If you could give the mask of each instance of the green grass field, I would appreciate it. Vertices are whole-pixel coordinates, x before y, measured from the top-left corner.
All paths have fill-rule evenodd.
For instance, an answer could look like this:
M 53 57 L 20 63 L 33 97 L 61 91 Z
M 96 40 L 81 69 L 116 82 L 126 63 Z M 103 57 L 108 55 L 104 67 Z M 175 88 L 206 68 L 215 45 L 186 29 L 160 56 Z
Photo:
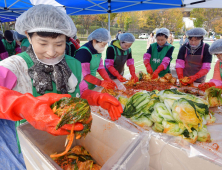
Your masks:
M 147 40 L 136 40 L 133 44 L 131 48 L 132 48 L 132 57 L 133 55 L 136 71 L 137 72 L 142 71 L 146 72 L 145 65 L 144 67 L 143 60 L 143 55 L 146 51 L 147 44 Z M 175 64 L 176 62 L 177 57 L 179 50 L 179 41 L 175 41 L 173 45 L 174 45 L 175 48 L 173 54 L 173 60 L 171 61 L 171 65 Z M 205 81 L 209 81 L 213 76 L 214 66 L 216 61 L 216 57 L 214 56 L 212 61 L 211 68 L 210 72 L 207 75 L 207 80 Z M 125 75 L 129 74 L 129 70 L 127 66 L 125 64 L 125 71 L 124 75 Z M 103 60 L 105 60 L 106 52 L 105 50 L 102 55 Z M 213 43 L 211 42 L 206 42 L 210 45 Z M 82 45 L 86 42 L 81 42 L 81 46 Z M 97 74 L 97 77 L 100 78 L 99 74 Z

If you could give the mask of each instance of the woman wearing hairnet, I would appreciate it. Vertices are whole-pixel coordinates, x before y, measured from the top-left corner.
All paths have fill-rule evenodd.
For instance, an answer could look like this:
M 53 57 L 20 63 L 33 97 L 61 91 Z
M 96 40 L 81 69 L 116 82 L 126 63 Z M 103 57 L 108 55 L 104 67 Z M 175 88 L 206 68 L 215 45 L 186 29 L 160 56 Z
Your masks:
M 21 50 L 19 46 L 14 39 L 13 36 L 14 31 L 13 30 L 9 31 L 11 30 L 6 30 L 4 34 L 4 39 L 2 39 L 2 41 L 6 50 L 7 51 L 9 56 L 11 56 L 17 54 L 21 52 Z
M 113 89 L 118 86 L 109 78 L 109 77 L 103 65 L 102 54 L 100 54 L 104 51 L 105 47 L 110 40 L 111 38 L 109 31 L 103 28 L 99 28 L 91 33 L 88 37 L 88 42 L 82 46 L 80 48 L 75 54 L 75 58 L 81 62 L 84 80 L 86 80 L 89 89 L 94 89 L 95 85 L 104 87 L 106 89 Z M 104 80 L 99 80 L 101 79 L 96 78 L 96 73 L 97 71 Z
M 217 56 L 218 60 L 215 65 L 214 70 L 214 72 L 213 79 L 212 79 L 207 83 L 203 83 L 198 86 L 199 88 L 204 87 L 220 86 L 221 90 L 222 88 L 222 39 L 220 39 L 216 41 L 212 43 L 212 44 L 209 49 L 210 54 L 212 54 L 213 56 L 213 54 Z
M 134 60 L 132 57 L 132 53 L 131 48 L 130 48 L 134 41 L 135 41 L 135 37 L 130 33 L 123 33 L 118 35 L 118 40 L 113 40 L 110 45 L 107 49 L 106 54 L 105 66 L 106 70 L 108 73 L 110 78 L 112 79 L 116 79 L 117 78 L 120 82 L 124 82 L 127 80 L 123 77 L 124 73 L 124 66 L 126 62 L 128 67 L 130 71 L 131 77 L 134 81 L 134 82 L 138 82 L 138 78 L 135 73 Z
M 13 35 L 15 41 L 20 45 L 21 49 L 22 52 L 26 51 L 26 50 L 29 46 L 30 44 L 28 38 L 26 36 L 19 34 L 16 30 Z
M 8 56 L 8 52 L 6 50 L 4 45 L 2 41 L 0 41 L 0 61 L 1 61 L 7 58 Z
M 66 135 L 70 133 L 66 130 L 71 130 L 71 125 L 65 125 L 61 128 L 55 131 L 55 127 L 59 120 L 59 117 L 52 112 L 50 105 L 63 97 L 79 97 L 81 94 L 81 97 L 87 100 L 90 105 L 96 105 L 108 110 L 113 121 L 114 120 L 121 116 L 122 110 L 121 104 L 115 98 L 108 94 L 104 94 L 89 90 L 85 81 L 82 81 L 82 70 L 81 63 L 74 58 L 64 54 L 66 45 L 66 37 L 73 37 L 76 33 L 76 28 L 70 17 L 61 10 L 51 5 L 36 5 L 18 17 L 15 26 L 17 32 L 27 36 L 31 45 L 27 48 L 26 52 L 14 55 L 0 62 L 0 86 L 5 86 L 0 88 L 0 118 L 16 121 L 19 121 L 15 124 L 18 125 L 26 120 L 37 129 L 42 130 L 54 135 Z M 4 123 L 3 128 L 0 128 L 0 135 L 4 134 L 4 130 L 8 123 Z M 82 130 L 83 126 L 80 124 L 79 126 L 75 126 L 75 130 Z M 8 141 L 12 142 L 15 138 L 11 137 Z M 1 155 L 3 154 L 1 149 Z
M 167 42 L 170 32 L 169 31 L 167 28 L 160 28 L 156 33 L 156 38 L 157 42 L 152 44 L 145 54 L 143 55 L 144 64 L 148 73 L 152 74 L 152 79 L 155 79 L 159 77 L 163 77 L 165 74 L 170 72 L 170 63 L 172 59 L 172 54 L 174 50 L 174 46 L 173 46 Z
M 186 34 L 189 40 L 189 42 L 185 44 L 180 48 L 176 62 L 176 69 L 178 77 L 178 79 L 182 79 L 185 76 L 190 78 L 190 81 L 187 83 L 180 82 L 184 85 L 190 84 L 194 82 L 201 83 L 205 82 L 206 76 L 209 71 L 211 67 L 212 55 L 209 53 L 208 48 L 209 50 L 209 45 L 204 43 L 203 41 L 204 35 L 205 37 L 206 31 L 202 28 L 194 28 L 186 32 Z

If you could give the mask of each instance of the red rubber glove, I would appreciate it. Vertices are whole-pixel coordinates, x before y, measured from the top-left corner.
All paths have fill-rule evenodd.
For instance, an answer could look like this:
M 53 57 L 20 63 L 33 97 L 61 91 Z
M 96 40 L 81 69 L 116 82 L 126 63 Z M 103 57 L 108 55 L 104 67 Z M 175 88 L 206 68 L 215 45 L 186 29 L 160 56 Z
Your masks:
M 182 79 L 183 77 L 183 68 L 176 68 L 176 72 L 177 72 L 178 79 Z
M 80 44 L 77 40 L 76 40 L 72 38 L 70 38 L 69 41 L 71 41 L 75 47 L 77 51 L 80 47 L 79 43 Z
M 129 65 L 130 75 L 131 73 L 131 79 L 133 79 L 135 83 L 139 81 L 139 80 L 135 73 L 135 69 L 134 65 Z
M 120 75 L 116 78 L 121 82 L 126 82 L 126 78 L 124 78 L 124 77 Z
M 216 86 L 216 88 L 222 89 L 222 86 Z
M 49 93 L 42 96 L 36 97 L 36 98 L 32 95 L 28 93 L 24 94 L 22 94 L 16 91 L 10 90 L 4 87 L 0 87 L 0 118 L 5 119 L 16 121 L 20 120 L 25 119 L 33 126 L 37 129 L 45 131 L 53 135 L 67 135 L 70 133 L 69 132 L 65 130 L 71 130 L 72 125 L 65 125 L 61 128 L 57 130 L 55 130 L 55 128 L 60 119 L 57 115 L 54 114 L 50 107 L 53 103 L 59 100 L 64 97 L 72 97 L 68 94 L 61 94 Z M 82 125 L 82 129 L 77 129 L 82 131 L 83 127 Z M 78 122 L 77 127 L 79 128 Z
M 208 83 L 203 83 L 199 85 L 198 86 L 199 89 L 203 91 L 204 91 L 209 88 L 217 85 L 214 84 L 216 83 L 210 82 L 206 82 Z
M 144 64 L 146 68 L 147 72 L 148 73 L 152 74 L 153 72 L 152 68 L 149 61 L 148 60 L 144 60 Z
M 105 69 L 102 69 L 98 70 L 98 71 L 100 75 L 104 80 L 108 81 L 113 84 L 114 84 L 116 88 L 118 88 L 116 84 L 113 80 L 111 80 L 108 74 Z
M 108 81 L 111 80 L 108 74 L 105 69 L 102 69 L 98 70 L 98 72 L 103 79 Z
M 104 80 L 105 81 L 101 81 L 101 85 L 100 86 L 104 87 L 106 89 L 113 89 L 114 90 L 116 86 L 117 89 L 117 86 L 115 82 L 111 81 L 112 82 L 108 81 Z
M 159 73 L 163 70 L 164 70 L 164 67 L 161 63 L 156 70 L 154 72 L 152 76 L 152 79 L 154 79 L 158 78 Z
M 77 44 L 80 44 L 80 40 L 78 39 L 75 40 L 79 43 Z
M 196 80 L 202 77 L 208 73 L 208 70 L 206 69 L 201 69 L 199 72 L 194 75 L 189 77 L 190 79 L 190 81 L 186 84 L 191 84 Z
M 90 74 L 89 74 L 85 76 L 84 79 L 84 80 L 88 81 L 88 82 L 98 86 L 100 86 L 102 81 L 94 76 L 93 76 Z
M 88 82 L 98 86 L 101 86 L 105 88 L 106 89 L 115 89 L 113 88 L 117 87 L 116 83 L 112 81 L 108 81 L 104 80 L 103 81 L 97 78 L 96 77 L 89 74 L 85 76 L 84 79 L 84 80 L 88 81 Z
M 123 111 L 122 107 L 120 103 L 116 98 L 112 96 L 107 93 L 101 93 L 87 89 L 82 94 L 81 98 L 86 99 L 90 105 L 93 105 L 100 106 L 104 109 L 108 110 L 110 116 L 113 121 L 116 119 L 117 121 L 120 116 L 121 118 L 121 114 L 123 113 Z
M 122 76 L 121 76 L 117 70 L 112 66 L 111 65 L 108 69 L 113 76 L 117 77 L 117 78 L 120 82 L 124 82 L 127 80 Z
M 183 68 L 176 68 L 177 75 L 179 80 L 182 85 L 186 86 L 188 84 L 183 82 L 180 80 L 183 79 Z

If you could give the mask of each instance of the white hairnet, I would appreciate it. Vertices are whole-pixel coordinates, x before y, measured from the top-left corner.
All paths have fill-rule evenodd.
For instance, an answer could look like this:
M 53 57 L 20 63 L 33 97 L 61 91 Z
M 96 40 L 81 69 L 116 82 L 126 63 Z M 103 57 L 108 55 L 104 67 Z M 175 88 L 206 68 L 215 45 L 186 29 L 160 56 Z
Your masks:
M 118 39 L 122 42 L 133 43 L 135 40 L 135 38 L 133 34 L 129 33 L 122 33 L 118 35 Z
M 93 39 L 98 41 L 101 42 L 109 42 L 111 39 L 110 32 L 106 29 L 104 28 L 100 28 L 95 30 L 88 36 L 87 40 L 88 38 L 88 41 L 94 40 Z
M 26 38 L 26 36 L 19 34 L 16 30 L 13 35 L 13 38 L 18 41 L 20 41 L 25 38 Z
M 188 37 L 201 37 L 206 35 L 206 30 L 202 28 L 194 28 L 192 29 L 187 31 L 186 34 Z
M 215 54 L 221 54 L 222 52 L 222 39 L 220 39 L 212 43 L 209 49 L 209 51 L 212 55 Z
M 15 26 L 16 31 L 20 34 L 25 35 L 25 30 L 29 33 L 36 32 L 50 32 L 63 34 L 69 37 L 74 37 L 77 31 L 77 30 L 71 18 L 64 12 L 62 10 L 51 5 L 46 5 L 40 4 L 42 5 L 37 5 L 31 8 L 18 17 Z
M 168 38 L 170 34 L 170 31 L 166 28 L 161 28 L 157 30 L 156 35 L 160 34 L 161 33 L 167 36 Z

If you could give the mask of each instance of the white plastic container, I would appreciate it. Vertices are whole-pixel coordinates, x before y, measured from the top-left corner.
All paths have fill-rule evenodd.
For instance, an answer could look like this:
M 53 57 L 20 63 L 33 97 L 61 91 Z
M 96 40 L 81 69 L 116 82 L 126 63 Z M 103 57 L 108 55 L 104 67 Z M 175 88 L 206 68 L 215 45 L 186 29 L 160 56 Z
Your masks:
M 93 122 L 91 132 L 87 135 L 85 139 L 75 140 L 72 146 L 79 145 L 84 146 L 85 148 L 92 156 L 99 165 L 103 166 L 102 169 L 124 169 L 128 170 L 132 168 L 132 165 L 140 166 L 141 160 L 146 160 L 142 167 L 143 168 L 148 169 L 149 163 L 148 148 L 149 140 L 149 136 L 145 133 L 135 133 L 118 125 L 111 121 L 105 119 L 98 115 L 92 113 L 93 118 Z M 49 155 L 57 152 L 59 153 L 65 150 L 64 143 L 65 145 L 66 136 L 53 136 L 43 131 L 38 130 L 33 127 L 28 123 L 26 123 L 18 127 L 18 133 L 20 141 L 22 151 L 25 161 L 27 169 L 43 170 L 61 170 L 61 168 L 51 159 Z

